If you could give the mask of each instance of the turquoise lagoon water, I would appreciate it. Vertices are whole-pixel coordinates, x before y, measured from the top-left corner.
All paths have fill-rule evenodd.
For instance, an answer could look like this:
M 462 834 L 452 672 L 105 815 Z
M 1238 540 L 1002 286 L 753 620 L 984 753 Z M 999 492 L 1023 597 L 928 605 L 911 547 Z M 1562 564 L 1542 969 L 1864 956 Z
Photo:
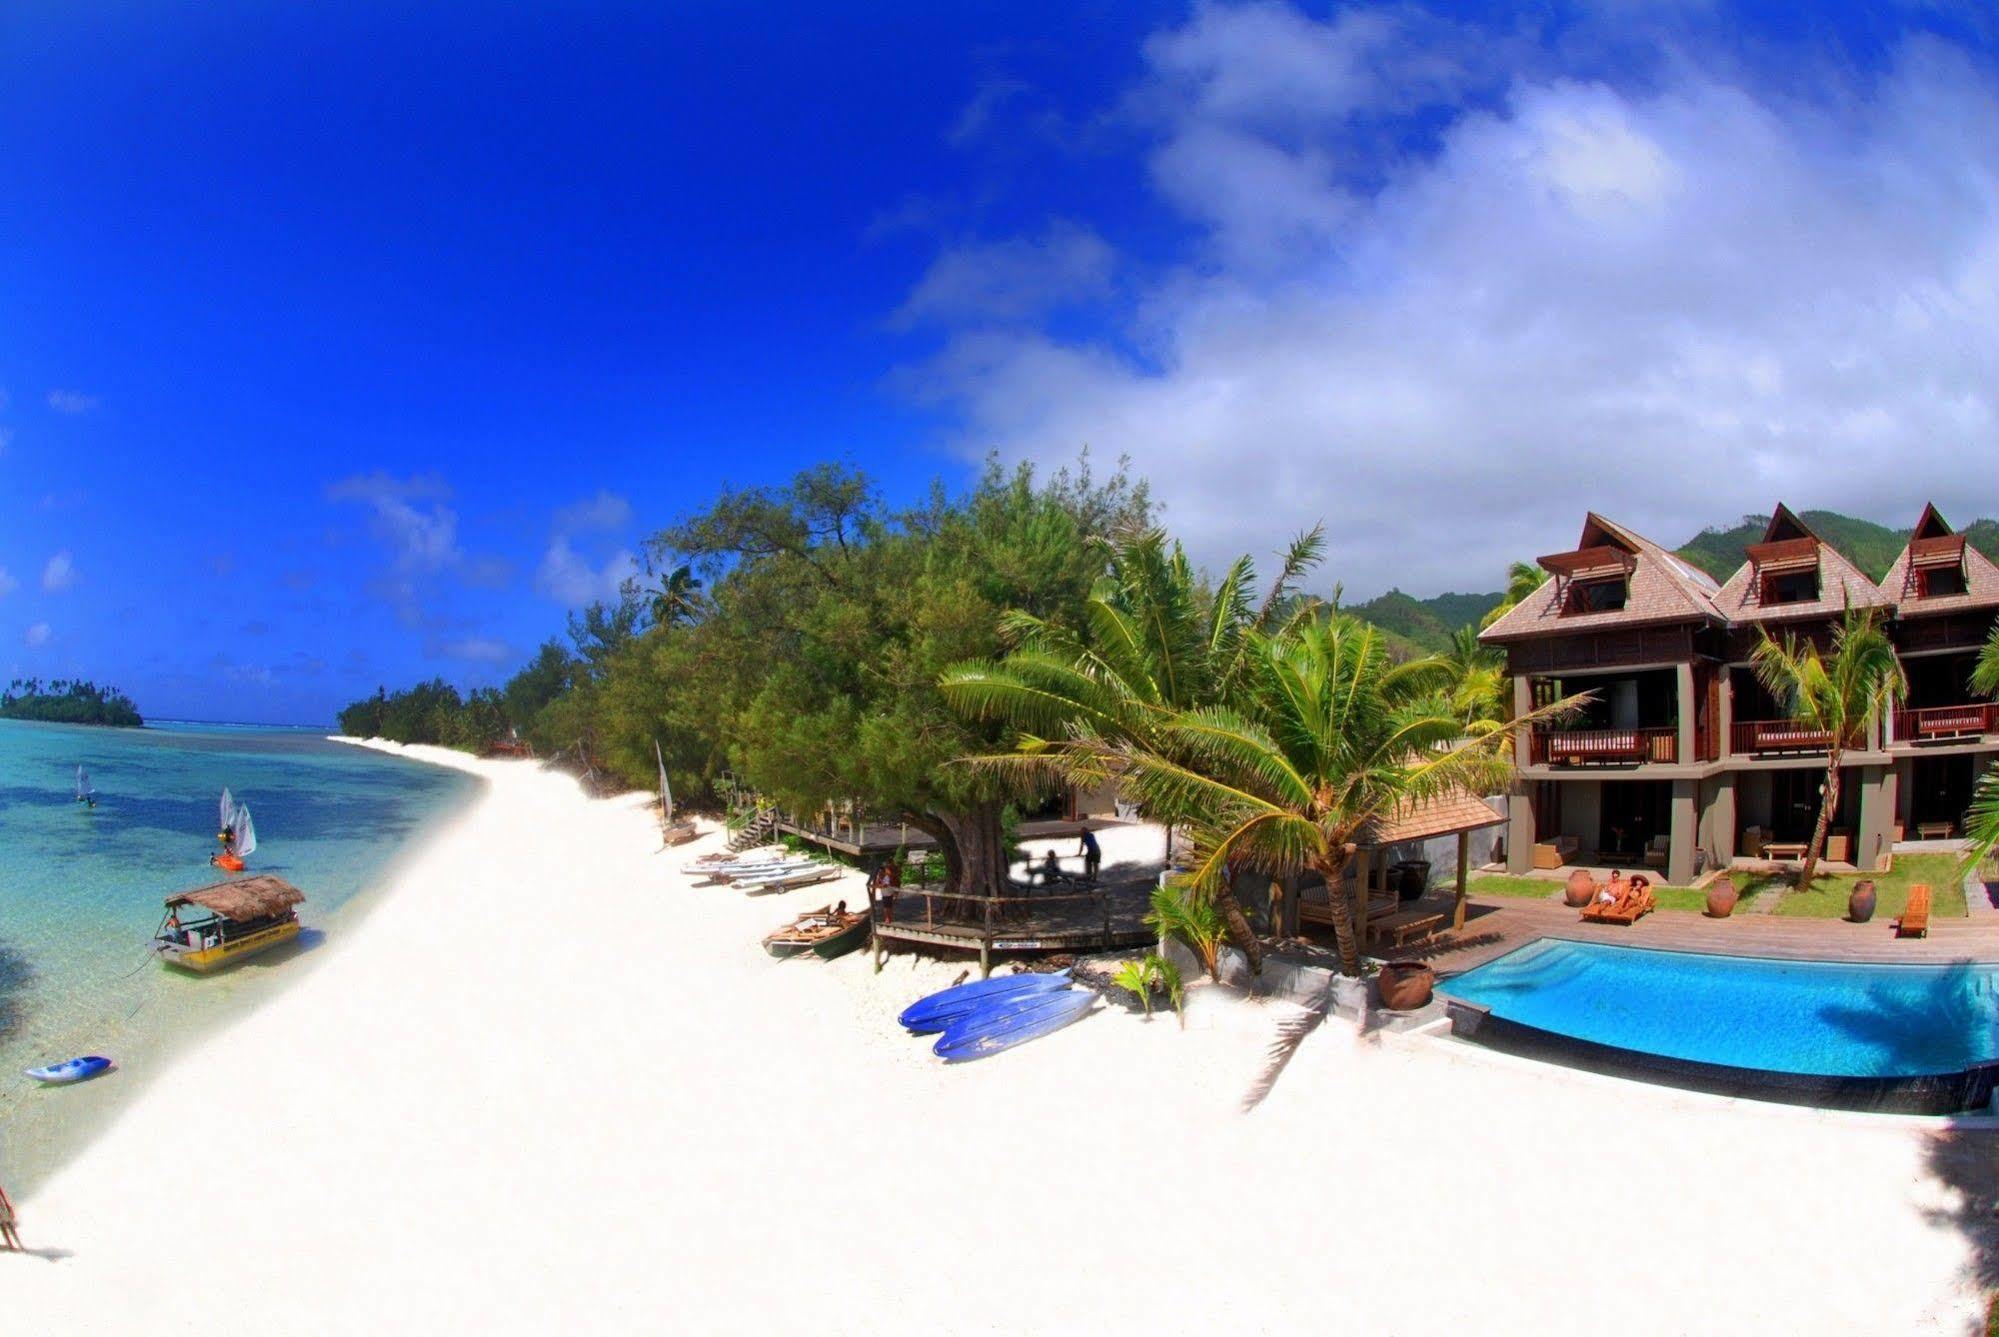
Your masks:
M 119 730 L 0 721 L 0 1180 L 16 1191 L 45 1174 L 95 1122 L 163 1062 L 171 1046 L 309 966 L 311 951 L 350 916 L 358 896 L 382 881 L 392 864 L 475 793 L 478 782 L 460 773 L 324 740 L 322 732 L 195 725 Z M 224 784 L 253 809 L 260 844 L 251 868 L 280 875 L 306 892 L 301 942 L 208 979 L 165 971 L 146 951 L 167 894 L 221 878 L 206 862 L 215 845 L 217 796 Z M 22 1068 L 82 1053 L 106 1053 L 119 1070 L 76 1088 L 44 1090 L 20 1075 Z M 100 794 L 94 811 L 73 801 L 73 775 L 81 762 Z
M 1562 1035 L 1645 1053 L 1747 1069 L 1834 1077 L 1906 1077 L 1955 1073 L 1999 1055 L 1999 965 L 1833 963 L 1706 955 L 1545 939 L 1438 984 L 1439 991 L 1489 1009 L 1492 1015 Z

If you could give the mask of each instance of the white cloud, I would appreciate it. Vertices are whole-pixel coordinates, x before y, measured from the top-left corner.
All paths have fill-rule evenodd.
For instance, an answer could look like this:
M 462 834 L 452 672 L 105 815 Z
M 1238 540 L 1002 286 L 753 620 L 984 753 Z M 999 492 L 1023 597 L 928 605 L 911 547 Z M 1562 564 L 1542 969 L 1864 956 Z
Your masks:
M 601 490 L 591 498 L 557 509 L 554 518 L 554 527 L 557 533 L 574 533 L 592 530 L 615 530 L 623 528 L 631 522 L 632 512 L 629 502 L 624 498 L 607 490 Z
M 399 478 L 379 472 L 342 479 L 327 488 L 329 501 L 362 503 L 371 510 L 373 531 L 390 548 L 395 566 L 402 571 L 437 571 L 457 562 L 462 555 L 457 540 L 457 513 L 443 502 L 450 490 L 435 476 L 423 475 Z
M 48 406 L 56 412 L 68 415 L 76 415 L 86 413 L 97 407 L 99 402 L 95 397 L 75 391 L 63 389 L 55 389 L 48 392 L 46 399 Z
M 38 622 L 31 625 L 26 629 L 24 637 L 25 644 L 31 649 L 41 647 L 48 643 L 53 634 L 50 625 L 46 622 Z
M 933 262 L 891 320 L 891 326 L 905 329 L 925 323 L 1007 322 L 1038 316 L 1052 309 L 1095 298 L 1108 289 L 1115 259 L 1112 249 L 1094 231 L 1057 220 L 1039 238 L 963 244 L 946 249 Z
M 609 601 L 618 599 L 620 584 L 638 574 L 638 563 L 630 551 L 618 550 L 600 568 L 575 549 L 570 538 L 559 534 L 550 541 L 536 575 L 536 587 L 545 595 L 565 605 L 578 606 L 601 600 Z
M 1999 84 L 1945 45 L 1914 40 L 1865 93 L 1805 104 L 1677 60 L 1640 88 L 1617 88 L 1536 68 L 1442 119 L 1431 150 L 1375 159 L 1375 180 L 1354 159 L 1381 121 L 1438 105 L 1470 66 L 1410 49 L 1401 17 L 1383 27 L 1349 11 L 1324 24 L 1278 8 L 1209 8 L 1146 46 L 1150 72 L 1131 98 L 1155 136 L 1148 160 L 1157 191 L 1199 234 L 1183 264 L 1124 279 L 1134 297 L 1094 339 L 960 316 L 942 351 L 898 376 L 918 397 L 956 412 L 964 449 L 1056 464 L 1087 444 L 1101 456 L 1130 454 L 1202 561 L 1270 551 L 1295 529 L 1325 518 L 1333 548 L 1326 572 L 1356 592 L 1497 586 L 1506 561 L 1563 545 L 1592 506 L 1666 542 L 1780 499 L 1909 524 L 1927 496 L 1965 518 L 1999 508 L 1999 477 L 1989 468 L 1999 415 Z
M 0 567 L 0 597 L 4 597 L 19 588 L 19 581 L 10 574 L 4 567 Z
M 71 554 L 67 550 L 56 553 L 46 561 L 41 578 L 41 586 L 44 591 L 57 592 L 70 588 L 76 581 L 77 575 Z
M 512 663 L 515 654 L 508 644 L 495 639 L 476 637 L 470 637 L 441 643 L 437 651 L 446 657 L 480 663 L 497 664 Z

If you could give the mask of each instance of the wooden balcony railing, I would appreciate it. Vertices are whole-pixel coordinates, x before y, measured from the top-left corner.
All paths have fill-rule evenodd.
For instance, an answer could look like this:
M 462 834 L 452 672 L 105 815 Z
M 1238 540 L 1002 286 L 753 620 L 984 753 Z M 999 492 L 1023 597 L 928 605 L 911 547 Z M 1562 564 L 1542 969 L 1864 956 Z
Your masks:
M 1827 751 L 1833 736 L 1829 730 L 1817 729 L 1798 719 L 1736 721 L 1732 728 L 1732 751 L 1737 754 L 1798 753 Z M 1848 740 L 1845 747 L 1857 747 L 1861 740 L 1857 736 Z
M 1571 765 L 1631 765 L 1654 762 L 1675 762 L 1678 757 L 1678 730 L 1676 726 L 1645 728 L 1574 730 L 1537 730 L 1530 735 L 1530 762 L 1536 764 Z
M 1978 736 L 1999 731 L 1999 703 L 1983 702 L 1936 707 L 1895 710 L 1892 721 L 1892 741 L 1914 743 Z

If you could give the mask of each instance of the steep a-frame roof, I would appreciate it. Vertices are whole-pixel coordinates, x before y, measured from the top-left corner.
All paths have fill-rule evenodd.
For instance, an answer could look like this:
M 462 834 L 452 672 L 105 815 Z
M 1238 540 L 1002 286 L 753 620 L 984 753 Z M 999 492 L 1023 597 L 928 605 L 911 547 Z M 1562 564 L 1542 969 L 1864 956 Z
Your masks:
M 1926 505 L 1909 542 L 1886 573 L 1879 590 L 1903 618 L 1999 606 L 1999 566 L 1956 533 L 1931 504 Z M 1965 587 L 1963 594 L 1920 595 L 1916 572 L 1940 568 L 1961 570 Z
M 1753 623 L 1838 615 L 1846 608 L 1891 607 L 1892 601 L 1843 554 L 1827 544 L 1787 506 L 1777 504 L 1761 541 L 1745 549 L 1747 560 L 1731 575 L 1715 600 L 1722 615 L 1734 623 Z M 1765 603 L 1765 577 L 1800 573 L 1816 571 L 1818 594 L 1812 599 L 1786 603 Z
M 1720 592 L 1710 577 L 1646 538 L 1591 511 L 1575 550 L 1540 558 L 1552 578 L 1481 634 L 1481 641 L 1496 642 L 1618 627 L 1723 620 L 1713 598 Z M 1563 612 L 1563 596 L 1572 581 L 1622 574 L 1629 580 L 1624 607 L 1593 612 Z

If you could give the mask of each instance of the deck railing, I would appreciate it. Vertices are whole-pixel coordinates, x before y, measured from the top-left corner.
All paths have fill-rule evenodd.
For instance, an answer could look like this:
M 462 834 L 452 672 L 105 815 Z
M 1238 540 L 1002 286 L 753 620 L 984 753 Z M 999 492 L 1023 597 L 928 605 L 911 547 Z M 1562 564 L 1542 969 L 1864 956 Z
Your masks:
M 1831 731 L 1815 728 L 1805 721 L 1793 718 L 1781 719 L 1737 721 L 1732 726 L 1732 751 L 1737 754 L 1765 754 L 1822 752 L 1828 750 L 1832 739 Z M 1857 736 L 1846 741 L 1846 748 L 1856 747 L 1861 740 Z
M 1984 702 L 1925 708 L 1899 709 L 1892 714 L 1893 741 L 1915 743 L 1955 738 L 1974 737 L 1999 731 L 1999 703 Z
M 1654 762 L 1675 762 L 1678 758 L 1678 726 L 1661 727 L 1581 730 L 1535 730 L 1530 736 L 1530 761 L 1534 764 L 1569 765 L 1631 765 Z

